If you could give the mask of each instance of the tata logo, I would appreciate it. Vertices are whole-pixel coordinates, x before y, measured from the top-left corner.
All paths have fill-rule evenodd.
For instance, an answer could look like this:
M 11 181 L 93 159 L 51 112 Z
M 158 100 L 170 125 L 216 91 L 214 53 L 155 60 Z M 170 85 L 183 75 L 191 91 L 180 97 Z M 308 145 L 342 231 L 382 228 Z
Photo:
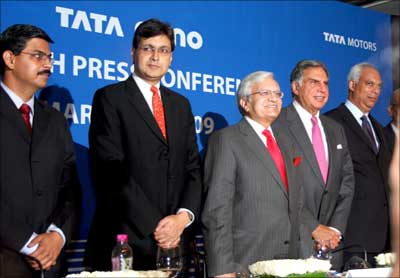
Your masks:
M 57 6 L 56 7 L 56 12 L 60 14 L 60 26 L 66 28 L 79 29 L 84 28 L 82 29 L 88 32 L 94 32 L 103 34 L 108 35 L 112 35 L 114 34 L 120 37 L 125 37 L 118 17 L 109 16 L 103 14 L 91 13 L 88 14 L 84 11 L 79 10 L 75 11 L 73 9 Z

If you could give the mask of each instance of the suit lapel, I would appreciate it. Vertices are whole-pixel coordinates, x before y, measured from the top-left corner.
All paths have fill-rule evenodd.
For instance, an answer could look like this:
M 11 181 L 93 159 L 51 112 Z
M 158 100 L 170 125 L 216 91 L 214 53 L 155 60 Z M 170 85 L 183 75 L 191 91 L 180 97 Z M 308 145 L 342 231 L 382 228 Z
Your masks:
M 248 122 L 244 118 L 239 122 L 238 126 L 242 136 L 243 136 L 243 140 L 248 147 L 258 159 L 262 162 L 266 169 L 278 183 L 279 187 L 284 193 L 287 198 L 287 192 L 285 186 L 274 162 L 265 146 L 261 141 L 258 136 Z
M 321 182 L 321 186 L 324 186 L 323 178 L 316 158 L 314 152 L 313 148 L 308 135 L 300 118 L 296 110 L 292 104 L 286 108 L 286 119 L 289 124 L 289 129 L 292 134 L 292 136 L 303 151 L 304 155 L 311 167 L 313 172 L 318 178 Z
M 175 138 L 175 134 L 176 135 L 180 133 L 175 130 L 176 124 L 173 124 L 176 122 L 176 118 L 174 118 L 174 114 L 173 103 L 171 100 L 170 95 L 171 93 L 167 91 L 164 87 L 161 86 L 160 89 L 161 96 L 164 109 L 165 117 L 165 121 L 167 133 L 168 142 L 176 142 Z M 160 130 L 160 134 L 161 134 L 161 130 L 158 128 Z
M 148 126 L 155 135 L 157 137 L 165 144 L 167 143 L 161 132 L 161 131 L 147 103 L 134 80 L 131 75 L 126 81 L 126 88 L 125 93 L 128 99 L 132 105 L 137 111 L 140 116 Z M 168 133 L 168 124 L 167 126 L 167 135 Z M 165 103 L 164 108 L 165 110 Z
M 327 124 L 325 120 L 325 116 L 321 115 L 320 118 L 326 137 L 328 151 L 329 155 L 328 160 L 329 160 L 328 167 L 328 175 L 327 180 L 326 187 L 328 187 L 331 173 L 335 173 L 337 169 L 334 169 L 335 165 L 334 161 L 336 161 L 336 152 L 337 152 L 335 144 L 336 142 L 331 141 L 334 140 L 335 136 L 334 137 L 334 132 L 329 125 L 330 124 Z
M 41 104 L 36 98 L 35 101 L 34 107 L 35 106 L 33 122 L 32 135 L 32 149 L 35 150 L 40 143 L 46 133 L 49 126 L 49 115 L 48 113 L 43 106 L 42 102 Z
M 13 102 L 4 90 L 3 90 L 0 85 L 0 116 L 2 117 L 12 125 L 26 142 L 26 143 L 30 144 L 31 140 L 31 137 L 27 128 L 20 113 L 17 108 Z
M 349 125 L 350 130 L 354 131 L 355 134 L 369 147 L 372 152 L 374 152 L 370 142 L 365 133 L 362 129 L 360 125 L 357 121 L 353 115 L 344 104 L 339 105 L 339 110 L 343 116 L 343 121 L 348 127 Z

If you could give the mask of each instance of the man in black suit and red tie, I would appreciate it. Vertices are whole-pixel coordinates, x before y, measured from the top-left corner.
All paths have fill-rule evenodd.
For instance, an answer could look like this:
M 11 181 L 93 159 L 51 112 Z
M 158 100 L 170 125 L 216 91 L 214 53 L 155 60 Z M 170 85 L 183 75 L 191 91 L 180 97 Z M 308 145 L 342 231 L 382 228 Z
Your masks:
M 344 238 L 344 244 L 348 249 L 344 251 L 344 263 L 355 255 L 363 257 L 362 247 L 366 249 L 369 263 L 374 267 L 375 263 L 374 255 L 390 250 L 390 240 L 388 180 L 388 171 L 391 158 L 383 128 L 369 113 L 378 101 L 382 85 L 381 77 L 376 67 L 368 63 L 361 63 L 353 66 L 348 75 L 348 100 L 335 109 L 325 114 L 339 122 L 344 128 L 354 168 L 355 182 L 355 191 L 347 227 Z M 361 247 L 350 247 L 354 245 Z
M 118 233 L 127 233 L 134 254 L 133 268 L 138 270 L 155 269 L 157 246 L 168 248 L 181 244 L 184 256 L 189 252 L 189 245 L 193 243 L 192 222 L 197 218 L 201 200 L 201 182 L 199 158 L 195 130 L 194 119 L 189 102 L 186 98 L 160 85 L 160 81 L 167 71 L 172 61 L 172 53 L 174 49 L 174 34 L 171 26 L 156 19 L 150 19 L 137 26 L 132 45 L 132 56 L 135 67 L 134 73 L 125 81 L 99 89 L 95 94 L 93 102 L 89 138 L 97 205 L 94 218 L 89 236 L 85 264 L 95 270 L 111 270 L 110 255 Z
M 75 226 L 80 201 L 79 184 L 77 177 L 73 141 L 64 115 L 34 97 L 35 92 L 45 86 L 51 73 L 52 59 L 49 44 L 54 41 L 41 29 L 32 25 L 16 24 L 3 31 L 0 38 L 0 73 L 1 77 L 0 90 L 0 277 L 39 277 L 41 269 L 46 271 L 46 277 L 63 277 L 66 273 L 66 265 L 60 254 L 68 241 Z

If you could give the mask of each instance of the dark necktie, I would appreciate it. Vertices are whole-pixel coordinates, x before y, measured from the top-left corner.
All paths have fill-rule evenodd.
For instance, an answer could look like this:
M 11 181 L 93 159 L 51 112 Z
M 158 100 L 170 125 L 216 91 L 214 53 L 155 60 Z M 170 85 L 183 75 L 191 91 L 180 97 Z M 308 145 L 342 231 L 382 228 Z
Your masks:
M 19 109 L 19 110 L 21 114 L 25 124 L 29 132 L 29 134 L 32 134 L 32 129 L 30 121 L 30 113 L 31 109 L 30 109 L 29 105 L 28 105 L 24 103 L 24 105 L 23 103 Z
M 267 138 L 267 148 L 271 156 L 274 161 L 282 179 L 286 189 L 287 192 L 288 190 L 288 184 L 285 166 L 283 158 L 278 145 L 274 139 L 270 131 L 266 129 L 261 133 Z
M 378 148 L 377 148 L 375 140 L 373 134 L 372 128 L 367 118 L 368 117 L 364 115 L 361 117 L 362 123 L 362 128 L 366 134 L 371 144 L 371 145 L 376 155 L 378 152 Z
M 151 90 L 153 94 L 152 99 L 152 103 L 153 113 L 156 121 L 161 131 L 164 138 L 166 139 L 167 137 L 165 122 L 165 118 L 164 109 L 161 100 L 161 98 L 158 92 L 158 88 L 153 85 L 152 84 L 151 89 Z
M 314 115 L 311 119 L 312 123 L 312 143 L 313 147 L 317 160 L 323 179 L 325 184 L 326 184 L 328 173 L 328 166 L 322 136 L 321 131 L 319 127 L 318 120 Z

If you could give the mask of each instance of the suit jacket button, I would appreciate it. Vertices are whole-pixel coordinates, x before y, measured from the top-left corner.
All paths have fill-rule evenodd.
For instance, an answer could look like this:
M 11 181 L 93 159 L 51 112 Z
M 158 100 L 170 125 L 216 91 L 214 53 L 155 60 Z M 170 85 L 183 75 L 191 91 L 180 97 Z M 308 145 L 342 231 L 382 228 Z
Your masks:
M 36 195 L 40 197 L 43 195 L 43 191 L 39 189 L 37 190 L 36 191 Z

